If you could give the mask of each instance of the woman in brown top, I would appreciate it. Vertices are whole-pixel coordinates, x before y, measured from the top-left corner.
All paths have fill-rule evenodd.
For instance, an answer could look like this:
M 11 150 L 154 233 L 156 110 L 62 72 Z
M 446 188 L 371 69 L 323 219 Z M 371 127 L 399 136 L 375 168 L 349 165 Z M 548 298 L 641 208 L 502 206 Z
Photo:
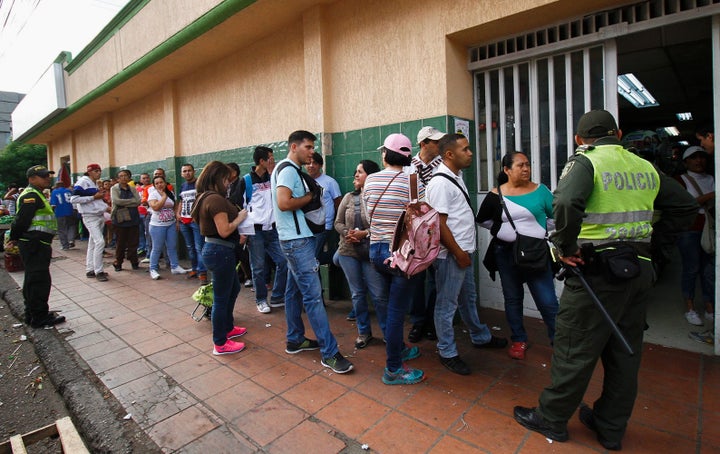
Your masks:
M 238 276 L 235 270 L 235 249 L 239 244 L 238 226 L 247 216 L 247 211 L 240 210 L 226 198 L 227 189 L 231 172 L 227 165 L 218 161 L 212 161 L 206 165 L 198 178 L 196 186 L 197 196 L 192 218 L 199 225 L 201 234 L 205 236 L 205 244 L 202 251 L 202 259 L 208 270 L 212 272 L 213 295 L 212 320 L 214 349 L 212 354 L 219 355 L 241 352 L 245 347 L 245 343 L 232 341 L 231 339 L 246 334 L 246 328 L 234 326 L 233 315 L 236 300 L 241 288 Z
M 372 339 L 370 318 L 367 297 L 369 291 L 377 314 L 379 324 L 384 336 L 387 307 L 387 299 L 382 297 L 383 278 L 372 266 L 369 259 L 369 224 L 368 214 L 362 199 L 362 191 L 367 175 L 380 171 L 377 162 L 369 160 L 362 160 L 356 167 L 353 183 L 355 190 L 346 194 L 339 205 L 334 225 L 336 230 L 340 235 L 340 240 L 338 248 L 338 260 L 343 270 L 350 288 L 353 309 L 357 322 L 358 336 L 355 342 L 355 348 L 365 348 Z

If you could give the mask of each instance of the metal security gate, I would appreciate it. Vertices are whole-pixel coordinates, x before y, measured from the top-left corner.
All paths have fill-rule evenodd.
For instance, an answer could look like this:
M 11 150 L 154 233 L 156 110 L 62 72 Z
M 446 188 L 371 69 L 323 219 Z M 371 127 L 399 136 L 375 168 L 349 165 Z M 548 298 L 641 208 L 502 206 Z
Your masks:
M 486 191 L 494 186 L 500 167 L 500 160 L 505 153 L 515 150 L 527 153 L 532 165 L 532 179 L 554 189 L 561 170 L 568 158 L 574 151 L 574 126 L 580 116 L 588 110 L 605 108 L 613 113 L 617 111 L 615 56 L 614 40 L 609 40 L 600 44 L 477 72 L 475 78 L 476 121 L 478 126 L 477 161 L 481 190 Z

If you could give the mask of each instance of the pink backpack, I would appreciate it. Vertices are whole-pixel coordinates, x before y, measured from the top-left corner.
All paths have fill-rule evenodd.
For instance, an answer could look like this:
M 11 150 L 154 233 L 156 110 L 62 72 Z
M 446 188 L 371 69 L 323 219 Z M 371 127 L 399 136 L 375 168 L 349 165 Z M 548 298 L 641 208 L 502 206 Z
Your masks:
M 410 194 L 410 200 L 405 211 L 401 215 L 397 222 L 391 246 L 390 266 L 399 269 L 408 277 L 412 276 L 428 268 L 437 257 L 440 249 L 440 222 L 438 212 L 427 203 L 418 201 L 418 195 L 417 174 L 411 174 L 409 178 Z

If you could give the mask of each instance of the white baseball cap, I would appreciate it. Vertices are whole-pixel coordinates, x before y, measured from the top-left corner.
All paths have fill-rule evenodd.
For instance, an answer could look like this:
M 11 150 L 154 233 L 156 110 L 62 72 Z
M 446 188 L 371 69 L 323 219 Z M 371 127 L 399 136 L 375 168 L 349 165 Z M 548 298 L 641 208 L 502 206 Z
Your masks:
M 417 136 L 417 141 L 418 145 L 427 139 L 434 140 L 438 140 L 445 136 L 446 134 L 431 126 L 426 126 L 421 128 Z

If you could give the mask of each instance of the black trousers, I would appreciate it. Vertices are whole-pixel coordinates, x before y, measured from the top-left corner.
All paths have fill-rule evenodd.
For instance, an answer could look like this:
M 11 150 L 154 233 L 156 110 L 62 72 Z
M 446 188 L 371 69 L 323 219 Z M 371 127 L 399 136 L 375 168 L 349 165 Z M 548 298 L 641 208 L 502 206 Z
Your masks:
M 41 242 L 37 240 L 29 240 L 31 241 L 19 240 L 18 244 L 20 255 L 23 261 L 25 270 L 23 288 L 23 293 L 25 308 L 25 316 L 28 321 L 44 319 L 48 314 L 49 309 L 48 302 L 51 285 L 51 277 L 49 269 L 52 255 L 52 249 L 50 245 Z

